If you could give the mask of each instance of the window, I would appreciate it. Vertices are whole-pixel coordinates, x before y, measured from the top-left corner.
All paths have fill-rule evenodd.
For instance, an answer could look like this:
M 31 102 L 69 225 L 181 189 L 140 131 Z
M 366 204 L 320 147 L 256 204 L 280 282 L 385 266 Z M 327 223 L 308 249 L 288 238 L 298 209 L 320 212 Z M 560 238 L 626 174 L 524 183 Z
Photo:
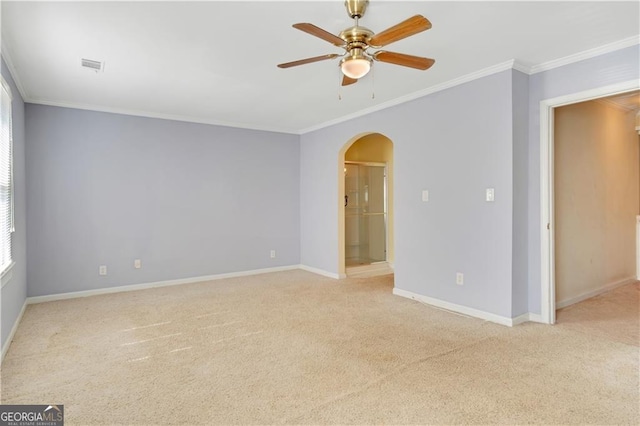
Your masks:
M 11 92 L 9 87 L 5 80 L 0 77 L 1 83 L 0 124 L 0 275 L 9 268 L 12 262 L 11 253 L 11 237 L 14 230 L 13 213 L 13 198 L 12 159 L 13 150 L 12 131 Z

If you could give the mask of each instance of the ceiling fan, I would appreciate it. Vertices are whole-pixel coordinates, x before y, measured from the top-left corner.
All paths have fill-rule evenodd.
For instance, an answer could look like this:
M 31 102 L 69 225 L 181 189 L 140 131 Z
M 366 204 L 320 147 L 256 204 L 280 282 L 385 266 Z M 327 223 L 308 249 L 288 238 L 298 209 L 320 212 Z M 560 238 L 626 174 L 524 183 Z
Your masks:
M 341 56 L 340 67 L 343 74 L 342 86 L 346 86 L 355 83 L 369 72 L 374 60 L 423 70 L 428 69 L 434 64 L 435 60 L 428 58 L 381 50 L 369 53 L 368 49 L 378 49 L 387 45 L 431 28 L 431 24 L 428 19 L 420 15 L 416 15 L 401 22 L 377 34 L 358 24 L 359 18 L 363 17 L 369 0 L 346 0 L 345 5 L 349 16 L 355 20 L 355 25 L 344 30 L 337 36 L 310 23 L 296 23 L 293 27 L 329 42 L 336 46 L 341 47 L 346 51 L 344 55 L 330 54 L 279 64 L 278 68 L 287 68 L 334 58 Z

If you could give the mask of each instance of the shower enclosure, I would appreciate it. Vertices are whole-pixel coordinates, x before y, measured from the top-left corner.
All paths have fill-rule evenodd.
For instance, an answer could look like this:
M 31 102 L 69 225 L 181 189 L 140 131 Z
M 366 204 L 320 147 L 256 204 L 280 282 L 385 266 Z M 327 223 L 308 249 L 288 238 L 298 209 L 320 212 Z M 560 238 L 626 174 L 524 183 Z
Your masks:
M 370 264 L 387 261 L 387 194 L 386 167 L 385 163 L 357 162 L 346 161 L 345 166 L 345 198 L 344 202 L 345 212 L 345 266 L 350 266 Z

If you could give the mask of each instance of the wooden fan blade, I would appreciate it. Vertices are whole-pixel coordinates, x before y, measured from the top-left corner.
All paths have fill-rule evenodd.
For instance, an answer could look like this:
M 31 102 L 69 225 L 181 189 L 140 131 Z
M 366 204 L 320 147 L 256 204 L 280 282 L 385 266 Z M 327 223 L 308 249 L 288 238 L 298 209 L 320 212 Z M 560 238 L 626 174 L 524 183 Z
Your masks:
M 304 59 L 276 65 L 280 68 L 287 68 L 301 65 L 316 62 L 335 58 L 341 55 L 337 54 L 328 54 L 326 55 L 318 56 Z
M 329 42 L 335 45 L 340 47 L 345 45 L 345 41 L 339 37 L 330 33 L 329 32 L 310 23 L 299 23 L 293 25 L 293 27 L 300 30 L 317 37 Z
M 421 15 L 416 15 L 371 37 L 368 44 L 375 47 L 381 47 L 421 32 L 430 29 L 432 25 L 431 25 L 430 21 Z
M 404 66 L 424 70 L 428 69 L 435 63 L 434 59 L 427 58 L 393 52 L 384 51 L 380 51 L 373 54 L 373 58 L 379 61 Z
M 351 78 L 345 75 L 343 75 L 342 84 L 342 86 L 346 86 L 356 83 L 359 80 Z

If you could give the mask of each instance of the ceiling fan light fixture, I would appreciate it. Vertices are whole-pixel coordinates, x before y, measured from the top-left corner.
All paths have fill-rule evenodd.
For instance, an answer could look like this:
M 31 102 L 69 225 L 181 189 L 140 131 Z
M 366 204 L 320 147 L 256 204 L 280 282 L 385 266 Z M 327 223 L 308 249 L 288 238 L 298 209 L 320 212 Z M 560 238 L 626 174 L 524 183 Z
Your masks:
M 370 61 L 364 58 L 346 58 L 341 64 L 341 69 L 344 75 L 351 78 L 355 79 L 359 79 L 365 76 L 369 71 L 371 66 Z
M 278 64 L 278 68 L 287 68 L 335 58 L 342 55 L 339 65 L 343 75 L 341 86 L 352 85 L 370 72 L 374 60 L 421 70 L 426 70 L 434 64 L 434 59 L 386 51 L 368 52 L 370 48 L 377 49 L 432 28 L 430 21 L 422 15 L 415 15 L 377 34 L 369 29 L 359 25 L 359 19 L 363 16 L 370 0 L 344 0 L 349 16 L 355 20 L 354 25 L 342 31 L 336 35 L 310 23 L 296 23 L 293 27 L 330 43 L 345 50 L 345 55 L 332 54 L 313 57 L 291 62 Z
M 371 59 L 366 56 L 361 52 L 352 52 L 351 55 L 341 60 L 340 65 L 342 73 L 348 77 L 354 79 L 359 79 L 365 76 L 369 71 L 371 67 Z M 352 49 L 355 50 L 360 50 L 358 49 Z

